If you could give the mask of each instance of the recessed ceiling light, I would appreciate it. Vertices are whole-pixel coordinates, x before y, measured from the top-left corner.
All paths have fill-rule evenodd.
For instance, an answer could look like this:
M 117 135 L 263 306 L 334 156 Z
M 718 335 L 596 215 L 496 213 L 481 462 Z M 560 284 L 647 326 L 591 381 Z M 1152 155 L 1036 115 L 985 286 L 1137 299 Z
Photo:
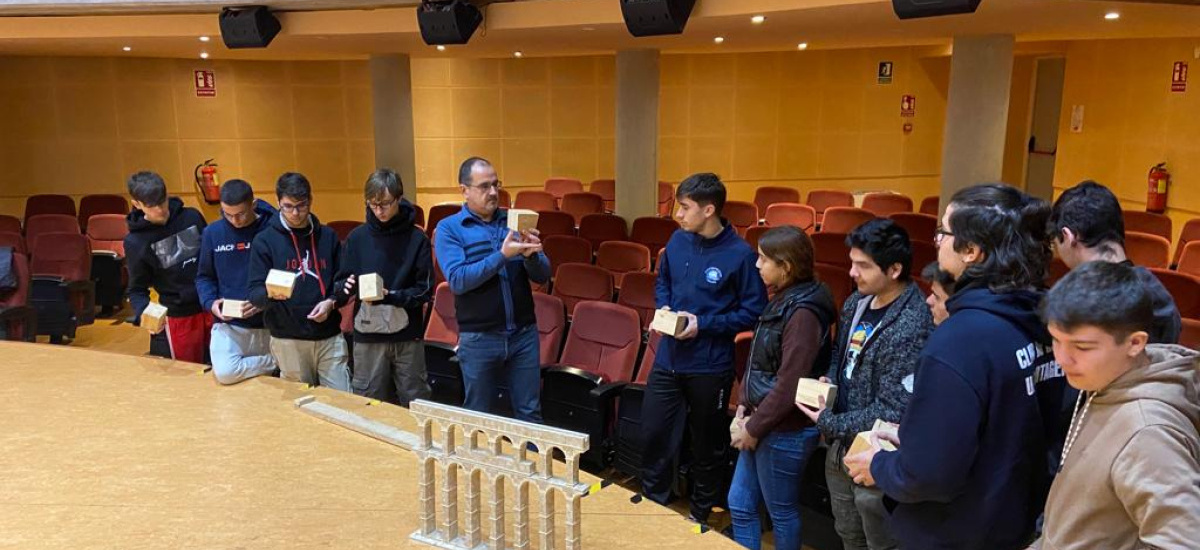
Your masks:
M 200 58 L 203 59 L 208 59 L 209 55 L 207 52 L 201 52 L 200 54 Z
M 515 51 L 513 55 L 515 55 L 513 56 L 519 58 L 523 57 L 523 53 L 520 51 Z
M 1105 14 L 1104 18 L 1107 20 L 1116 20 L 1120 18 L 1120 14 L 1117 12 L 1109 12 Z
M 210 39 L 210 37 L 208 36 L 200 36 L 199 39 L 202 42 L 208 42 Z
M 725 39 L 723 38 L 725 37 L 718 36 L 713 39 L 714 43 L 719 44 L 723 43 Z
M 447 48 L 443 45 L 437 45 L 436 48 L 439 51 L 445 51 L 446 49 Z
M 765 20 L 765 16 L 761 15 L 756 15 L 752 16 L 751 21 L 754 24 L 761 24 L 766 21 Z
M 797 45 L 797 49 L 800 50 L 805 50 L 809 47 L 807 42 L 802 42 Z
M 122 49 L 123 51 L 128 52 L 132 50 L 133 49 L 129 46 L 124 46 Z

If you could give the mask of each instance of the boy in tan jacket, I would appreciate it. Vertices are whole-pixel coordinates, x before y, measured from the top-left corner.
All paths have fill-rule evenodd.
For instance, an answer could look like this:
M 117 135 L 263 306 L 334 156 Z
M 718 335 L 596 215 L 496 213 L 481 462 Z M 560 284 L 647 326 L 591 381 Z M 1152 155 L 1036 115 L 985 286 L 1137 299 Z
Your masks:
M 1154 314 L 1151 298 L 1133 268 L 1128 265 L 1093 261 L 1073 270 L 1048 293 L 1042 311 L 1052 337 L 1055 357 L 1072 387 L 1081 390 L 1062 454 L 1061 467 L 1047 499 L 1043 536 L 1030 547 L 1038 550 L 1113 549 L 1196 549 L 1200 532 L 1200 375 L 1197 352 L 1177 345 L 1147 345 Z

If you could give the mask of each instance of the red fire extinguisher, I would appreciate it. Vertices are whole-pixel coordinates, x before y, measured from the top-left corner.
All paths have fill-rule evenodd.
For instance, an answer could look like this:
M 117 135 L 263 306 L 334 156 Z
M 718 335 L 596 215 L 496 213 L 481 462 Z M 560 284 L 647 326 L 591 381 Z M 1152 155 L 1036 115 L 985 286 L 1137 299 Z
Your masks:
M 1146 205 L 1146 211 L 1154 213 L 1164 213 L 1167 205 L 1168 195 L 1168 189 L 1171 177 L 1165 162 L 1153 166 L 1149 171 L 1148 176 L 1148 184 Z
M 217 175 L 217 165 L 213 159 L 208 159 L 201 164 L 196 166 L 194 171 L 195 183 L 206 203 L 211 204 L 218 204 L 220 201 L 220 192 Z

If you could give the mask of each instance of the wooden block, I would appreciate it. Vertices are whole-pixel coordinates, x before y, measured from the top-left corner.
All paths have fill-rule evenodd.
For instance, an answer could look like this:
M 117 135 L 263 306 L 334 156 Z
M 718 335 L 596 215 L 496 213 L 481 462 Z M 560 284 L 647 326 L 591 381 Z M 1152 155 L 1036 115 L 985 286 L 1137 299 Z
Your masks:
M 898 438 L 898 433 L 899 425 L 877 419 L 873 426 L 872 431 L 881 431 L 889 433 Z
M 385 286 L 382 277 L 375 273 L 362 275 L 357 279 L 358 289 L 358 296 L 360 301 L 369 302 L 382 300 L 386 294 Z
M 522 209 L 508 209 L 507 216 L 508 228 L 513 231 L 519 232 L 523 232 L 536 228 L 538 220 L 538 213 L 532 210 Z
M 239 319 L 243 318 L 242 313 L 243 308 L 247 301 L 226 299 L 222 301 L 221 313 L 223 317 L 230 318 Z
M 862 452 L 876 446 L 885 451 L 894 451 L 898 448 L 890 442 L 882 439 L 877 439 L 877 445 L 872 444 L 872 431 L 865 431 L 857 434 L 851 446 L 845 455 L 848 456 Z
M 819 397 L 824 396 L 826 407 L 832 407 L 836 398 L 837 386 L 832 384 L 825 383 L 815 379 L 807 378 L 802 378 L 798 381 L 795 397 L 795 401 L 815 409 L 820 407 Z
M 269 271 L 266 281 L 266 285 L 268 296 L 273 299 L 278 299 L 285 300 L 290 298 L 292 294 L 297 276 L 297 273 L 273 269 Z
M 167 307 L 155 302 L 150 302 L 141 314 L 140 322 L 140 326 L 152 333 L 158 333 L 164 328 L 167 321 Z
M 651 328 L 665 335 L 674 337 L 681 333 L 686 327 L 687 319 L 675 312 L 667 310 L 659 309 L 655 313 Z

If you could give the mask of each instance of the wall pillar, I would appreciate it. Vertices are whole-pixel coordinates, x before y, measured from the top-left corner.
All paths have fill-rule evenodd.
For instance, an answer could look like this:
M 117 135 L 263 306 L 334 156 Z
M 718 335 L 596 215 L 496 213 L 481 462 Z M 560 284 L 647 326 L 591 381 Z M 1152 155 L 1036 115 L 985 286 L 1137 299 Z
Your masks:
M 404 195 L 414 205 L 417 201 L 415 157 L 415 143 L 413 122 L 411 73 L 409 56 L 402 54 L 372 55 L 369 61 L 372 89 L 375 162 L 377 168 L 387 167 L 396 171 L 404 185 Z M 365 182 L 367 174 L 355 175 Z
M 638 217 L 657 215 L 657 173 L 659 74 L 659 52 L 655 50 L 626 50 L 616 53 L 616 97 L 615 150 L 616 213 L 631 222 Z
M 941 203 L 943 210 L 952 195 L 960 189 L 980 183 L 1001 181 L 1002 175 L 1015 41 L 1012 35 L 954 37 L 944 136 L 942 163 Z

